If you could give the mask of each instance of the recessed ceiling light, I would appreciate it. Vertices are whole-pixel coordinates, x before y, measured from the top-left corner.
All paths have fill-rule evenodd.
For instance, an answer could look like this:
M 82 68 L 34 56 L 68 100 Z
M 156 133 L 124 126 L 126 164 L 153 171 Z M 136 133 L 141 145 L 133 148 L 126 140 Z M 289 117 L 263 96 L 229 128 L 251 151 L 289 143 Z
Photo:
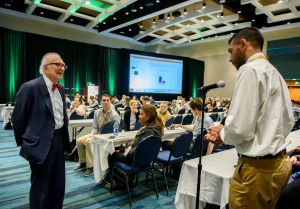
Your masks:
M 113 20 L 116 20 L 118 18 L 114 17 L 113 16 Z
M 236 13 L 241 14 L 241 10 L 237 10 L 239 11 Z
M 130 29 L 129 27 L 128 31 L 132 31 L 131 27 Z
M 255 22 L 255 19 L 250 20 L 253 22 Z
M 287 22 L 287 24 L 290 24 L 290 22 Z
M 73 22 L 74 21 L 71 17 L 70 21 Z
M 5 2 L 5 6 L 10 7 L 11 5 L 12 4 L 6 3 Z
M 156 0 L 156 3 L 160 3 L 160 0 Z
M 106 23 L 107 22 L 103 22 L 104 26 Z
M 121 34 L 124 34 L 124 31 L 120 31 Z
M 85 3 L 86 5 L 90 5 L 91 4 L 90 1 L 86 1 Z
M 138 7 L 142 10 L 143 8 L 143 6 Z
M 128 15 L 130 14 L 126 11 L 125 14 Z
M 42 12 L 41 10 L 40 14 L 44 14 L 43 10 Z

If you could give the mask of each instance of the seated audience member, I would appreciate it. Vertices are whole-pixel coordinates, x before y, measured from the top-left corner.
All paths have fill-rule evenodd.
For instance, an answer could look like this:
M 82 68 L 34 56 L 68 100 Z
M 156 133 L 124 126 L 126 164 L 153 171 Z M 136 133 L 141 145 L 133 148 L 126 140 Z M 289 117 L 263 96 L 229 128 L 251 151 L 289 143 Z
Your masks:
M 201 99 L 193 99 L 195 100 L 191 101 L 189 105 L 190 105 L 191 111 L 194 117 L 194 120 L 192 124 L 191 125 L 173 124 L 172 123 L 171 128 L 177 128 L 179 127 L 189 131 L 193 132 L 193 139 L 194 141 L 196 137 L 201 134 L 201 123 L 202 107 L 203 103 Z M 212 119 L 208 116 L 205 115 L 204 120 L 204 129 L 207 130 L 210 126 L 214 125 L 214 123 Z M 172 143 L 174 142 L 170 141 L 165 141 L 163 142 L 162 143 L 162 148 L 163 150 L 167 150 L 171 149 Z M 213 149 L 213 144 L 211 143 L 209 143 L 207 150 L 207 154 L 211 154 L 211 153 Z
M 295 155 L 290 158 L 290 160 L 293 166 L 293 169 L 298 169 L 298 172 L 295 172 L 291 177 L 287 185 L 280 195 L 276 207 L 276 209 L 299 209 L 300 207 L 299 201 L 300 193 L 300 170 L 299 172 L 300 166 L 300 155 Z
M 81 96 L 80 92 L 75 92 L 73 97 L 73 101 L 71 103 L 70 108 L 72 109 L 74 105 L 74 100 L 75 98 L 79 98 L 82 104 L 81 97 Z
M 136 122 L 139 120 L 139 114 L 140 114 L 138 109 L 137 108 L 137 101 L 135 100 L 131 100 L 129 103 L 130 109 L 125 112 L 124 115 L 124 130 L 126 131 L 130 131 L 134 130 Z
M 86 108 L 85 105 L 83 105 L 80 99 L 81 98 L 75 97 L 73 103 L 73 107 L 70 112 L 71 113 L 76 112 L 77 114 L 77 115 L 81 116 L 85 116 L 86 112 Z
M 119 150 L 108 156 L 108 160 L 109 168 L 107 172 L 105 177 L 105 181 L 110 183 L 105 184 L 105 187 L 109 189 L 112 182 L 112 187 L 115 188 L 120 186 L 117 182 L 113 180 L 111 183 L 112 168 L 113 168 L 116 161 L 122 162 L 131 165 L 132 163 L 134 152 L 135 152 L 135 148 L 145 137 L 150 136 L 157 136 L 161 137 L 163 135 L 163 131 L 164 127 L 161 118 L 157 116 L 156 109 L 153 105 L 149 104 L 144 104 L 141 109 L 140 112 L 139 118 L 141 122 L 144 126 L 140 129 L 131 143 L 131 145 L 127 147 L 124 147 L 124 149 Z M 123 154 L 125 153 L 129 153 L 127 155 Z
M 94 96 L 90 96 L 90 108 L 94 109 L 98 109 L 99 107 L 99 103 Z
M 141 105 L 148 104 L 150 104 L 150 98 L 147 96 L 143 96 L 139 99 L 141 100 Z
M 123 104 L 124 110 L 125 112 L 129 110 L 130 110 L 130 97 L 128 96 L 126 96 L 124 100 L 124 106 Z
M 171 115 L 169 111 L 168 110 L 168 102 L 164 101 L 160 103 L 160 106 L 158 110 L 157 108 L 157 113 L 161 118 L 163 122 L 164 126 L 166 122 L 170 117 Z
M 77 139 L 76 144 L 78 150 L 79 160 L 80 165 L 75 169 L 73 170 L 75 171 L 79 171 L 85 169 L 86 169 L 84 176 L 89 176 L 93 174 L 93 159 L 91 147 L 91 142 L 93 139 L 93 135 L 95 135 L 101 133 L 102 126 L 112 121 L 116 121 L 116 122 L 120 123 L 121 118 L 117 112 L 111 108 L 111 103 L 110 96 L 105 94 L 104 94 L 101 99 L 102 109 L 99 109 L 95 111 L 94 116 L 93 125 L 91 134 L 85 135 Z
M 118 96 L 114 96 L 112 97 L 111 98 L 111 102 L 114 106 L 116 108 L 122 106 L 120 102 L 117 97 Z

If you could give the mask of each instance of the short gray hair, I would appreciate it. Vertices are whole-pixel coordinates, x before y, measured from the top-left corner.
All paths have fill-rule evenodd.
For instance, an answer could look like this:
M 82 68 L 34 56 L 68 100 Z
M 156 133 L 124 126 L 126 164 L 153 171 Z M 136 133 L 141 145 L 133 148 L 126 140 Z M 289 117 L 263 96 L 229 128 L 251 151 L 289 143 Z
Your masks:
M 40 74 L 43 75 L 44 73 L 43 68 L 45 64 L 46 58 L 51 55 L 56 55 L 60 57 L 61 57 L 60 54 L 59 54 L 55 52 L 50 52 L 48 53 L 47 53 L 43 55 L 39 69 Z

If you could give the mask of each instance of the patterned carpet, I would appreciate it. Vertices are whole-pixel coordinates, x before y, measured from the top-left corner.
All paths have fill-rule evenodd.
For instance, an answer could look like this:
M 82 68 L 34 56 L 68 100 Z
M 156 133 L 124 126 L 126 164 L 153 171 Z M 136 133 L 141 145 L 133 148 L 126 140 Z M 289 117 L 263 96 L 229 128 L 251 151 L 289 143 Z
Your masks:
M 18 155 L 19 149 L 16 145 L 14 138 L 13 131 L 9 130 L 3 130 L 3 124 L 0 122 L 0 196 L 0 209 L 20 209 L 29 208 L 30 171 L 28 163 L 23 158 Z M 127 190 L 114 190 L 112 194 L 101 185 L 95 185 L 92 177 L 83 177 L 82 173 L 76 173 L 72 171 L 77 165 L 77 163 L 66 161 L 66 190 L 64 202 L 64 208 L 75 209 L 89 209 L 104 208 L 111 209 L 128 208 Z M 145 209 L 157 208 L 164 209 L 175 208 L 174 204 L 176 189 L 176 185 L 169 184 L 170 188 L 170 193 L 168 197 L 167 195 L 162 181 L 158 181 L 159 191 L 159 200 L 156 200 L 155 191 L 152 189 L 153 185 L 150 180 L 147 187 L 142 179 L 136 188 L 131 192 L 132 196 L 133 208 L 138 209 L 146 208 Z

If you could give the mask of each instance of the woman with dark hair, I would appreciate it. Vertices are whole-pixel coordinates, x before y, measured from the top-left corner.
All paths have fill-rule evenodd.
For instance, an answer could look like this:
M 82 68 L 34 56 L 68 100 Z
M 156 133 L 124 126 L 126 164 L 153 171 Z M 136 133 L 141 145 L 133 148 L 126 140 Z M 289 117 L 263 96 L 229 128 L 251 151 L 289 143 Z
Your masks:
M 149 104 L 144 104 L 141 108 L 139 118 L 140 122 L 144 125 L 137 133 L 135 137 L 129 146 L 128 146 L 123 149 L 118 150 L 108 156 L 108 160 L 109 168 L 107 173 L 105 177 L 105 181 L 110 183 L 105 184 L 105 187 L 109 189 L 112 183 L 112 188 L 115 188 L 120 186 L 117 182 L 113 180 L 111 183 L 111 180 L 112 170 L 116 161 L 125 163 L 131 165 L 132 163 L 133 158 L 136 146 L 148 136 L 157 136 L 161 137 L 163 134 L 164 125 L 161 119 L 157 114 L 156 109 L 153 105 Z M 124 154 L 127 153 L 129 154 Z

